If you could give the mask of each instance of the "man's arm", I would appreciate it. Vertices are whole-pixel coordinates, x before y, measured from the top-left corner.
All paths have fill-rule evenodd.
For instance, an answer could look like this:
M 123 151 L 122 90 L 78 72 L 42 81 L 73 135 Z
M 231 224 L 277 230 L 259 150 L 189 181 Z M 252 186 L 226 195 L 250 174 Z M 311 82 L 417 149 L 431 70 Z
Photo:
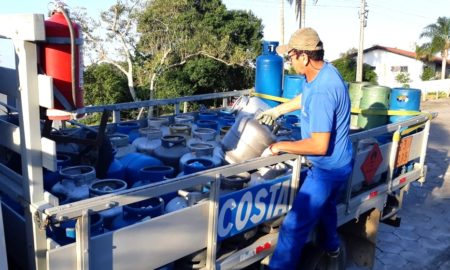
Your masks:
M 291 112 L 296 110 L 301 109 L 301 101 L 302 93 L 294 98 L 277 106 L 277 110 L 279 110 L 280 114 L 280 115 Z
M 297 141 L 283 141 L 275 143 L 271 146 L 271 149 L 274 154 L 281 152 L 296 154 L 301 155 L 317 155 L 319 156 L 324 155 L 327 153 L 329 145 L 331 133 L 329 132 L 317 132 L 315 133 L 311 133 L 311 138 L 309 138 Z

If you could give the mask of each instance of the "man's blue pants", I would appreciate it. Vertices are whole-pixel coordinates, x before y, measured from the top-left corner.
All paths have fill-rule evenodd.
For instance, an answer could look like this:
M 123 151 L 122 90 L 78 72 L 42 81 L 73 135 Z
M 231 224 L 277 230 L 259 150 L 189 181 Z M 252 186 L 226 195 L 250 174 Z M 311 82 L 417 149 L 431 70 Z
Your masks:
M 281 227 L 277 245 L 273 255 L 270 261 L 269 268 L 274 269 L 292 270 L 297 269 L 301 252 L 309 234 L 317 224 L 321 234 L 319 238 L 323 247 L 327 251 L 334 251 L 338 248 L 340 244 L 337 232 L 337 222 L 336 201 L 349 177 L 352 169 L 352 163 L 341 168 L 332 170 L 326 170 L 315 167 L 309 168 L 307 175 L 295 199 L 292 207 L 286 216 Z

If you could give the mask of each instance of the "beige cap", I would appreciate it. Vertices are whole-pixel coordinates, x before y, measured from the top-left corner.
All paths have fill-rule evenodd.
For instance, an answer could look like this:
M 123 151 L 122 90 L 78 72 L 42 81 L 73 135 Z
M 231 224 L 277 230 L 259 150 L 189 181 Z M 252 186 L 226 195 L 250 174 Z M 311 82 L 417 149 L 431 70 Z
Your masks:
M 320 39 L 317 33 L 314 29 L 308 27 L 306 28 L 302 28 L 293 33 L 287 45 L 282 45 L 276 48 L 277 54 L 284 54 L 288 52 L 293 49 L 311 51 L 319 50 L 323 49 L 322 44 L 319 45 Z

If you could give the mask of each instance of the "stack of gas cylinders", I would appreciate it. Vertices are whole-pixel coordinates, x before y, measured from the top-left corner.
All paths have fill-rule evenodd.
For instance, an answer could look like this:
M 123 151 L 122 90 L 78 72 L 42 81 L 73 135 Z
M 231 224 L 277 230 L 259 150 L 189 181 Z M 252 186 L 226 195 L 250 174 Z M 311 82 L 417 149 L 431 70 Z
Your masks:
M 98 157 L 111 160 L 106 168 L 100 168 L 95 164 L 89 164 L 82 154 L 82 147 L 74 143 L 58 144 L 58 172 L 45 171 L 44 176 L 45 189 L 57 197 L 60 205 L 107 194 L 120 192 L 124 190 L 165 181 L 174 181 L 178 178 L 228 164 L 237 163 L 260 157 L 262 153 L 271 143 L 282 140 L 298 140 L 300 136 L 300 127 L 298 117 L 294 115 L 286 116 L 279 121 L 279 128 L 264 126 L 254 119 L 255 115 L 267 106 L 263 101 L 256 97 L 244 97 L 236 102 L 232 109 L 212 110 L 189 114 L 182 114 L 170 117 L 149 118 L 145 121 L 135 121 L 108 125 L 104 142 L 109 147 L 100 147 Z M 106 232 L 120 229 L 132 224 L 153 218 L 191 206 L 209 197 L 209 185 L 202 185 L 172 192 L 135 203 L 109 209 L 92 215 L 91 221 L 91 235 L 98 235 Z M 226 178 L 221 181 L 221 190 L 223 194 L 245 188 L 264 180 L 264 172 L 251 173 Z M 47 232 L 60 246 L 75 242 L 75 220 L 67 220 L 49 227 Z M 277 171 L 278 174 L 288 173 L 287 169 Z M 103 177 L 99 177 L 98 170 L 104 170 Z

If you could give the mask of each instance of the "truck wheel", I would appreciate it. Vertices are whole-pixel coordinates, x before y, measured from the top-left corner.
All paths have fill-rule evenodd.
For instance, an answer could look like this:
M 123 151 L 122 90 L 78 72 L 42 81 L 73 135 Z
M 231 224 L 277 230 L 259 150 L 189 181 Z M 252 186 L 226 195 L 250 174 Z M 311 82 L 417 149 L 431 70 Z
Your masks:
M 346 252 L 345 245 L 341 244 L 341 250 L 340 255 L 336 258 L 332 258 L 325 252 L 320 248 L 314 245 L 310 244 L 305 246 L 302 252 L 302 256 L 299 268 L 297 269 L 308 270 L 345 270 L 346 262 Z

